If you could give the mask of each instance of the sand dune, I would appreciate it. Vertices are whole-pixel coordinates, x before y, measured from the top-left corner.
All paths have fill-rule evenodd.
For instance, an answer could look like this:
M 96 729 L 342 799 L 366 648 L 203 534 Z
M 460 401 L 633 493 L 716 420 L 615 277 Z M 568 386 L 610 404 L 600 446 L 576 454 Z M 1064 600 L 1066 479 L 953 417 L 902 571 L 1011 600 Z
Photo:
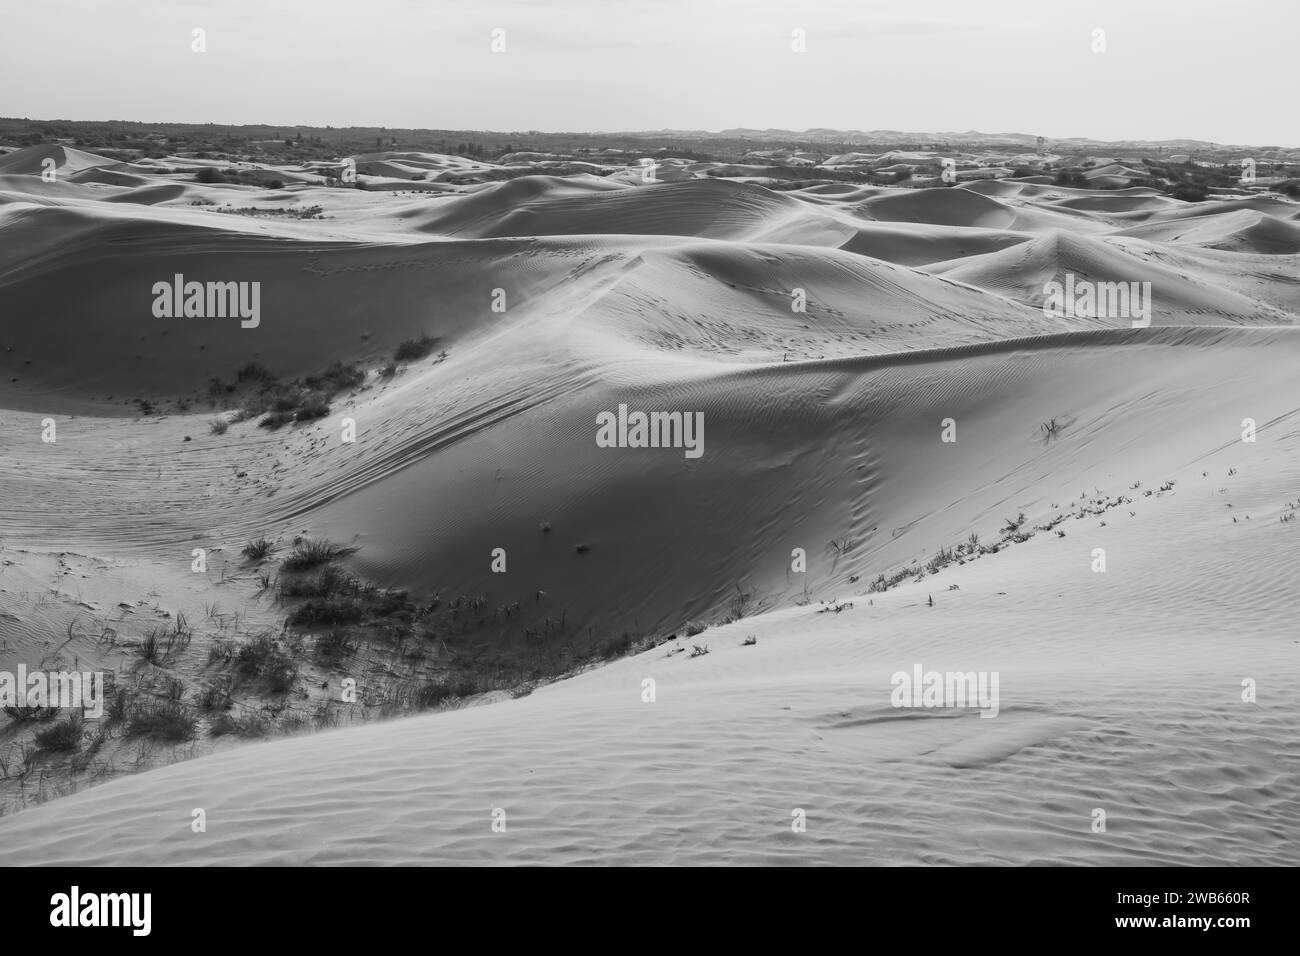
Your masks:
M 47 169 L 53 169 L 66 174 L 72 174 L 92 168 L 118 165 L 118 161 L 102 156 L 65 146 L 50 144 L 44 144 L 26 148 L 0 157 L 0 175 L 39 175 Z
M 1298 204 L 1265 196 L 1189 204 L 1143 189 L 1098 192 L 1019 180 L 917 190 L 831 182 L 786 191 L 759 184 L 761 166 L 664 161 L 647 183 L 639 166 L 558 176 L 538 156 L 490 165 L 427 153 L 383 152 L 353 158 L 378 189 L 326 187 L 321 169 L 259 170 L 289 186 L 211 185 L 58 147 L 0 156 L 0 487 L 0 662 L 58 652 L 138 675 L 144 668 L 90 633 L 94 621 L 136 640 L 146 624 L 219 601 L 277 629 L 288 613 L 238 553 L 249 538 L 323 537 L 358 548 L 340 566 L 424 603 L 465 595 L 510 612 L 437 637 L 468 658 L 585 648 L 625 634 L 657 645 L 510 700 L 504 692 L 431 714 L 253 745 L 202 738 L 197 759 L 119 779 L 0 818 L 0 839 L 15 859 L 59 863 L 1297 863 L 1296 718 L 1285 689 L 1295 678 L 1294 476 L 1300 466 Z M 356 363 L 362 378 L 334 395 L 328 415 L 272 431 L 230 416 L 244 396 L 220 390 L 249 361 L 285 380 L 317 373 L 334 362 Z M 1001 673 L 1000 716 L 891 707 L 890 675 L 915 666 Z M 622 407 L 703 415 L 702 452 L 598 445 L 598 416 Z M 179 275 L 200 282 L 259 282 L 259 319 L 155 317 L 153 286 Z M 1048 317 L 1045 284 L 1150 282 L 1151 328 L 1117 315 Z M 393 361 L 400 342 L 435 336 L 421 357 Z M 189 572 L 194 547 L 210 548 L 214 570 Z M 974 533 L 984 545 L 931 564 Z M 192 808 L 208 811 L 208 833 L 190 833 Z M 1259 680 L 1259 702 L 1242 702 L 1242 679 Z M 1096 807 L 1113 821 L 1106 835 L 1089 830 Z M 808 833 L 790 832 L 794 809 L 807 810 Z M 68 174 L 40 181 L 47 154 Z M 507 832 L 492 832 L 492 809 L 507 811 Z M 47 417 L 58 425 L 57 443 L 39 441 Z
M 1136 259 L 1126 248 L 1092 236 L 1075 236 L 1061 230 L 1020 245 L 967 260 L 928 266 L 930 272 L 999 293 L 1040 309 L 1047 297 L 1043 287 L 1050 281 L 1062 281 L 1067 272 L 1089 282 L 1150 283 L 1153 324 L 1229 324 L 1248 323 L 1291 324 L 1295 317 L 1270 305 L 1200 280 L 1198 275 L 1166 266 L 1154 258 Z
M 1289 595 L 1298 584 L 1289 529 L 1275 520 L 1297 464 L 1294 400 L 1285 384 L 1299 345 L 1293 333 L 1106 333 L 1052 346 L 984 352 L 963 373 L 960 353 L 869 373 L 844 363 L 820 373 L 865 399 L 882 372 L 893 380 L 877 403 L 914 395 L 907 413 L 873 423 L 855 454 L 848 414 L 838 426 L 864 525 L 891 515 L 917 522 L 873 534 L 903 552 L 949 540 L 967 526 L 988 531 L 1005 512 L 1024 509 L 1038 520 L 1082 484 L 1135 498 L 1104 516 L 1064 521 L 1064 539 L 1050 534 L 866 600 L 841 581 L 834 590 L 854 605 L 840 614 L 817 614 L 823 605 L 775 611 L 682 641 L 709 645 L 708 657 L 666 656 L 673 643 L 505 703 L 248 747 L 111 783 L 0 822 L 14 859 L 83 864 L 416 863 L 1037 863 L 1136 864 L 1296 862 L 1297 803 L 1289 799 L 1285 765 L 1295 757 L 1294 716 L 1282 687 L 1294 676 Z M 889 706 L 890 674 L 919 662 L 940 669 L 992 669 L 1002 674 L 1001 714 L 992 722 L 969 712 L 902 712 Z M 1255 448 L 1234 441 L 1237 421 L 1199 382 L 1236 356 L 1261 373 L 1222 383 L 1271 424 Z M 930 422 L 943 406 L 965 408 L 968 430 L 954 447 L 918 440 L 910 414 Z M 1030 421 L 1044 410 L 1071 409 L 1078 419 L 1053 449 L 1034 442 Z M 813 538 L 813 527 L 800 523 L 765 533 L 756 558 L 781 567 L 783 545 Z M 613 527 L 591 556 L 607 560 L 644 546 Z M 1253 675 L 1270 688 L 1254 706 L 1239 702 L 1240 679 Z M 689 537 L 692 550 L 711 541 L 733 516 L 719 515 Z M 1247 583 L 1220 572 L 1244 560 L 1274 570 Z M 775 369 L 744 373 L 774 398 L 783 386 Z M 723 501 L 680 494 L 696 518 L 709 516 Z M 1146 488 L 1175 479 L 1174 490 L 1148 499 L 1126 489 L 1142 476 Z M 1105 547 L 1113 564 L 1104 576 L 1088 570 L 1092 547 Z M 195 837 L 188 828 L 193 807 L 205 808 L 209 832 Z M 1088 830 L 1094 808 L 1109 812 L 1106 836 Z M 608 583 L 597 566 L 570 572 L 585 583 Z M 990 382 L 1005 390 L 975 399 L 963 390 Z M 807 834 L 789 831 L 795 808 L 807 812 Z M 506 833 L 491 832 L 493 808 L 506 811 Z M 645 678 L 656 680 L 655 703 L 640 699 Z M 1253 520 L 1229 523 L 1225 500 Z M 803 417 L 788 404 L 778 413 L 793 426 Z M 673 517 L 674 509 L 646 507 L 645 517 Z M 895 474 L 883 467 L 902 458 L 912 470 Z M 642 582 L 655 583 L 661 565 L 643 570 Z

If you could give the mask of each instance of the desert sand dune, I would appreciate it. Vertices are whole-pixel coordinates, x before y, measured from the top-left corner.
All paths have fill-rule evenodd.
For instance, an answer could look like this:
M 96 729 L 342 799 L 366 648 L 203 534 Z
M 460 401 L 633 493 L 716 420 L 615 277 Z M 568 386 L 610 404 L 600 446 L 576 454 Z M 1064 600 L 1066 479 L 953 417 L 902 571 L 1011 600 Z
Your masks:
M 1176 270 L 1152 260 L 1137 261 L 1122 247 L 1092 236 L 1079 236 L 1059 231 L 1013 247 L 971 259 L 927 266 L 929 271 L 1021 301 L 1038 309 L 1047 297 L 1043 287 L 1050 281 L 1061 281 L 1067 272 L 1090 282 L 1151 283 L 1151 324 L 1289 324 L 1295 320 L 1286 312 L 1213 284 L 1216 280 L 1202 281 L 1198 274 Z
M 272 594 L 250 599 L 254 571 L 238 555 L 249 539 L 327 538 L 358 549 L 340 562 L 351 574 L 423 601 L 465 594 L 514 611 L 464 639 L 486 654 L 527 651 L 559 618 L 565 643 L 588 647 L 624 633 L 659 644 L 515 698 L 263 744 L 205 743 L 201 758 L 120 779 L 0 818 L 0 838 L 15 860 L 79 863 L 1016 863 L 1144 864 L 1296 862 L 1295 714 L 1286 690 L 1296 680 L 1294 478 L 1300 465 L 1298 205 L 1265 196 L 1187 204 L 1144 189 L 1099 192 L 1017 180 L 921 190 L 830 182 L 791 191 L 716 177 L 721 164 L 666 160 L 649 184 L 636 164 L 609 175 L 516 175 L 520 168 L 407 151 L 353 157 L 375 190 L 327 187 L 319 169 L 282 170 L 285 189 L 194 182 L 193 176 L 43 146 L 0 157 L 0 640 L 0 655 L 36 654 L 70 616 L 110 619 L 131 639 L 147 616 L 244 599 L 249 621 L 278 629 L 288 610 Z M 332 397 L 328 415 L 270 430 L 233 415 L 247 394 L 220 389 L 251 361 L 284 381 L 355 363 L 359 377 Z M 890 676 L 914 666 L 1001 673 L 1001 714 L 892 708 Z M 154 285 L 185 280 L 259 282 L 258 319 L 155 316 Z M 701 450 L 600 446 L 597 421 L 620 408 L 703 415 Z M 1151 283 L 1152 327 L 1135 329 L 1127 316 L 1047 316 L 1045 284 Z M 190 574 L 190 549 L 202 546 L 221 573 Z M 394 360 L 395 349 L 429 335 L 418 357 Z M 1096 807 L 1111 814 L 1108 834 L 1088 829 Z M 208 833 L 190 833 L 192 808 L 206 808 Z M 1260 681 L 1258 703 L 1241 701 L 1244 678 Z M 89 640 L 76 651 L 126 666 Z M 807 810 L 808 833 L 790 832 L 794 809 Z M 38 440 L 47 417 L 58 425 L 57 443 Z M 47 154 L 66 175 L 39 180 Z M 506 573 L 492 571 L 494 548 L 510 555 Z M 509 815 L 505 834 L 490 829 L 496 807 Z M 739 593 L 742 619 L 719 625 Z
M 1100 527 L 1097 517 L 1065 521 L 1063 540 L 1047 534 L 919 584 L 907 583 L 837 614 L 817 614 L 820 605 L 782 610 L 707 632 L 708 657 L 667 656 L 665 645 L 510 702 L 243 748 L 118 781 L 0 820 L 0 833 L 16 859 L 76 864 L 422 863 L 981 863 L 1176 864 L 1187 859 L 1223 864 L 1296 863 L 1297 813 L 1284 768 L 1296 757 L 1292 713 L 1283 691 L 1242 705 L 1238 678 L 1255 676 L 1271 685 L 1295 678 L 1287 592 L 1297 584 L 1288 528 L 1274 520 L 1296 465 L 1295 408 L 1251 451 L 1229 440 L 1217 451 L 1185 429 L 1154 450 L 1147 437 L 1189 420 L 1174 400 L 1150 410 L 1136 380 L 1106 421 L 1080 420 L 1077 444 L 1059 464 L 1025 437 L 1016 479 L 1003 488 L 993 513 L 1034 507 L 1040 493 L 1096 479 L 1122 490 L 1137 473 L 1178 479 L 1176 491 L 1138 500 Z M 1002 681 L 1001 713 L 993 722 L 969 712 L 904 712 L 889 707 L 890 674 L 918 662 L 941 669 L 997 669 Z M 1094 389 L 1113 348 L 1096 347 L 1092 369 L 1069 350 L 1039 351 L 1044 363 L 1015 373 L 1070 407 Z M 1261 363 L 1279 376 L 1242 395 L 1243 406 L 1283 412 L 1276 338 L 1258 349 Z M 1182 346 L 1202 353 L 1185 375 L 1171 362 L 1160 385 L 1190 384 L 1214 367 L 1217 349 L 1202 335 Z M 1212 491 L 1234 461 L 1239 468 L 1231 500 L 1253 512 L 1250 526 L 1225 524 L 1223 498 Z M 1004 435 L 1037 396 L 1025 395 L 1026 408 L 991 401 L 977 429 Z M 1221 573 L 1226 565 L 1260 561 L 1275 573 L 1244 583 Z M 1089 573 L 1090 548 L 1104 546 L 1115 564 L 1104 576 Z M 966 446 L 996 469 L 1006 449 Z M 1109 812 L 1107 835 L 1089 833 L 1094 808 Z M 206 809 L 208 833 L 190 833 L 194 807 Z M 794 809 L 807 812 L 807 834 L 789 832 Z M 506 833 L 490 830 L 495 807 L 506 811 Z M 656 680 L 655 703 L 640 699 L 645 678 Z M 900 485 L 915 504 L 941 499 Z M 1294 342 L 1278 358 L 1294 361 Z

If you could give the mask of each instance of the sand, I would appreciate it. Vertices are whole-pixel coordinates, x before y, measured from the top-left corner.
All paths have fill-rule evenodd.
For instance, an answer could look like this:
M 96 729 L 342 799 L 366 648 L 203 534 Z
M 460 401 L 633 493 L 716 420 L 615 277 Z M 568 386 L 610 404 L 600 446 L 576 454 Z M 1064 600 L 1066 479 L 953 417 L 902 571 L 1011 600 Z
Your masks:
M 281 189 L 195 184 L 189 174 L 119 171 L 64 149 L 71 176 L 43 184 L 26 150 L 0 158 L 0 446 L 0 666 L 59 651 L 115 669 L 128 664 L 88 635 L 92 619 L 135 635 L 143 622 L 215 601 L 273 626 L 285 612 L 256 591 L 236 552 L 249 537 L 311 534 L 358 546 L 347 568 L 384 585 L 526 603 L 514 629 L 563 613 L 571 640 L 684 634 L 687 621 L 718 622 L 738 591 L 753 595 L 745 616 L 509 699 L 262 743 L 196 742 L 192 759 L 107 781 L 0 817 L 0 838 L 14 862 L 103 864 L 454 863 L 1296 864 L 1297 853 L 1295 524 L 1286 520 L 1300 463 L 1295 375 L 1300 349 L 1296 202 L 1253 197 L 1186 205 L 1143 190 L 1105 192 L 990 180 L 939 190 L 826 186 L 777 191 L 674 163 L 655 185 L 626 173 L 526 176 L 414 194 L 400 185 L 411 176 L 495 172 L 457 158 L 404 153 L 355 158 L 392 188 L 376 192 L 314 186 L 310 170 Z M 206 385 L 252 359 L 289 378 L 339 359 L 360 363 L 369 376 L 319 421 L 269 433 L 249 421 L 209 434 Z M 261 281 L 261 322 L 154 318 L 149 288 L 173 276 Z M 890 676 L 914 667 L 1000 673 L 1001 713 L 892 708 Z M 704 455 L 596 445 L 596 416 L 619 406 L 704 413 Z M 1044 284 L 1069 273 L 1097 282 L 1151 282 L 1153 322 L 1043 315 Z M 1033 537 L 928 574 L 925 562 L 975 533 L 988 544 L 1021 512 Z M 436 334 L 439 352 L 384 380 L 377 373 L 401 340 Z M 211 548 L 213 571 L 190 574 L 191 548 Z M 882 593 L 870 582 L 911 565 L 916 572 Z M 491 573 L 489 552 L 507 550 L 509 573 Z M 337 440 L 343 416 L 358 423 L 356 443 Z M 43 418 L 57 422 L 57 444 L 39 441 Z M 791 549 L 806 549 L 807 573 L 791 572 Z M 193 808 L 207 811 L 207 833 L 190 832 Z M 319 206 L 325 219 L 268 213 Z M 1258 423 L 1257 441 L 1240 441 L 1244 418 Z M 1243 679 L 1258 681 L 1257 701 L 1242 701 Z

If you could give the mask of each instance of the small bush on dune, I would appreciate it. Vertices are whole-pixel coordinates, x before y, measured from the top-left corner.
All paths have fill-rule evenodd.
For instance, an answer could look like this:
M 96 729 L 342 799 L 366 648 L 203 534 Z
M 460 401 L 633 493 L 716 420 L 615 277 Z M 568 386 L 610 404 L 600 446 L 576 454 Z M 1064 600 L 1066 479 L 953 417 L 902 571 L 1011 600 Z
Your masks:
M 194 181 L 198 183 L 209 184 L 220 184 L 228 182 L 228 181 L 221 171 L 214 167 L 204 167 L 195 174 Z
M 295 420 L 295 414 L 291 411 L 275 411 L 270 413 L 258 423 L 258 426 L 272 430 L 278 429 L 284 425 L 291 423 Z
M 58 708 L 27 705 L 15 706 L 3 706 L 3 712 L 15 723 L 25 723 L 35 721 L 43 721 L 53 719 L 58 713 Z
M 221 713 L 212 723 L 209 730 L 210 735 L 214 737 L 229 735 L 244 737 L 259 737 L 266 736 L 270 731 L 270 724 L 267 719 L 258 715 L 245 715 L 237 717 L 227 713 Z
M 35 737 L 38 747 L 43 750 L 65 752 L 74 751 L 80 747 L 84 733 L 84 716 L 79 713 L 73 713 L 66 719 L 38 732 Z
M 355 365 L 345 365 L 341 362 L 337 361 L 323 372 L 314 375 L 310 375 L 303 379 L 303 384 L 309 389 L 330 394 L 359 387 L 365 380 L 365 373 Z
M 196 704 L 200 710 L 206 713 L 215 712 L 222 712 L 228 710 L 233 706 L 228 679 L 222 679 L 204 688 L 195 698 Z
M 221 418 L 215 418 L 210 421 L 209 426 L 211 433 L 217 435 L 224 435 L 227 431 L 229 427 L 229 422 Z
M 273 550 L 274 546 L 273 542 L 263 536 L 259 538 L 251 540 L 243 547 L 242 552 L 243 556 L 251 560 L 261 560 L 268 556 Z
M 247 679 L 264 679 L 271 693 L 283 693 L 291 688 L 298 675 L 298 666 L 281 648 L 270 632 L 263 632 L 239 647 L 234 656 L 235 671 L 239 677 Z
M 309 577 L 293 578 L 281 581 L 279 591 L 281 598 L 297 598 L 330 597 L 346 592 L 355 592 L 358 588 L 357 582 L 340 569 L 332 565 L 326 565 L 318 574 Z
M 305 421 L 318 419 L 327 416 L 330 410 L 329 401 L 320 392 L 305 398 L 297 408 L 295 416 L 296 421 Z
M 292 412 L 308 397 L 305 392 L 295 389 L 278 394 L 270 399 L 270 409 L 274 412 Z
M 339 546 L 327 540 L 305 540 L 298 544 L 282 564 L 282 570 L 293 572 L 308 570 L 333 561 L 340 557 L 355 552 L 355 548 Z
M 318 625 L 338 625 L 359 623 L 365 616 L 366 609 L 363 603 L 355 598 L 330 598 L 326 599 L 310 599 L 298 608 L 288 617 L 287 622 L 291 627 L 298 627 Z
M 330 663 L 349 657 L 358 650 L 359 644 L 346 630 L 339 628 L 331 628 L 316 639 L 314 650 L 317 660 Z
M 414 339 L 406 340 L 400 343 L 394 354 L 394 360 L 398 362 L 407 361 L 414 361 L 425 358 L 432 353 L 439 339 L 426 334 Z
M 189 740 L 196 736 L 198 720 L 194 707 L 175 701 L 164 701 L 138 705 L 132 708 L 128 718 L 126 732 L 128 736 L 145 736 L 174 741 Z
M 252 382 L 271 382 L 275 380 L 275 375 L 259 363 L 250 361 L 236 370 L 236 378 L 239 383 Z

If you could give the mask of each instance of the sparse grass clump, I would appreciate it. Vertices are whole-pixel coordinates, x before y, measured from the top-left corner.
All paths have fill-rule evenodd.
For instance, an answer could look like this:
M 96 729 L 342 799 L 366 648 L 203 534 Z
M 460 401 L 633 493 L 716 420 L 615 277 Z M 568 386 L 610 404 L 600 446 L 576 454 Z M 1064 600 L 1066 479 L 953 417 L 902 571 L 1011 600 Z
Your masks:
M 329 664 L 351 657 L 359 648 L 359 642 L 344 629 L 340 628 L 332 628 L 316 638 L 314 652 L 317 660 Z
M 393 357 L 396 362 L 402 362 L 417 361 L 426 357 L 432 353 L 439 339 L 423 334 L 417 338 L 405 340 L 398 345 Z
M 216 737 L 230 735 L 248 738 L 265 736 L 269 734 L 271 729 L 269 720 L 259 715 L 249 714 L 236 717 L 228 713 L 222 713 L 215 718 L 209 729 L 210 736 Z
M 229 678 L 224 676 L 203 688 L 195 698 L 196 704 L 200 711 L 206 713 L 227 711 L 234 705 L 230 693 L 230 683 Z
M 312 599 L 305 602 L 288 617 L 287 622 L 290 627 L 308 627 L 320 625 L 342 625 L 360 623 L 366 616 L 366 606 L 356 597 L 346 598 Z
M 293 572 L 308 570 L 333 561 L 342 556 L 353 553 L 357 549 L 337 545 L 326 540 L 310 540 L 299 542 L 282 564 L 282 570 Z
M 10 706 L 3 706 L 3 712 L 15 723 L 24 723 L 36 721 L 46 721 L 54 718 L 58 712 L 57 708 L 31 705 Z
M 936 574 L 944 567 L 953 562 L 956 557 L 954 550 L 950 548 L 941 547 L 938 553 L 927 563 L 926 567 L 931 573 Z
M 274 549 L 274 543 L 265 537 L 259 537 L 246 543 L 242 550 L 243 556 L 249 560 L 258 561 L 265 559 Z
M 296 421 L 293 411 L 274 411 L 269 413 L 258 422 L 258 427 L 266 428 L 269 430 L 274 430 Z
M 126 721 L 126 734 L 131 737 L 143 736 L 172 741 L 192 740 L 197 734 L 198 717 L 195 708 L 179 701 L 165 700 L 166 701 L 137 704 L 131 708 Z
M 336 361 L 324 371 L 304 378 L 303 383 L 309 390 L 331 394 L 359 387 L 365 380 L 365 373 L 357 366 Z
M 301 402 L 295 411 L 294 420 L 299 422 L 313 420 L 327 416 L 331 408 L 328 399 L 318 392 L 310 395 Z
M 275 380 L 274 374 L 257 362 L 250 361 L 236 370 L 236 378 L 238 383 L 255 382 L 269 383 Z
M 85 732 L 84 719 L 82 713 L 73 713 L 66 719 L 38 732 L 35 736 L 37 746 L 44 751 L 69 752 L 79 749 Z
M 229 427 L 229 422 L 222 418 L 218 417 L 212 419 L 209 423 L 210 432 L 215 435 L 224 435 L 227 431 Z
M 282 598 L 326 598 L 345 593 L 355 593 L 359 587 L 359 583 L 336 566 L 328 564 L 317 574 L 310 576 L 289 578 L 280 582 L 279 593 Z
M 234 665 L 237 676 L 249 680 L 264 680 L 270 693 L 283 693 L 291 689 L 298 676 L 298 664 L 283 650 L 270 631 L 264 631 L 241 646 L 234 652 Z
M 162 663 L 163 657 L 163 638 L 159 628 L 153 628 L 142 638 L 137 647 L 138 658 L 143 662 L 158 665 Z

